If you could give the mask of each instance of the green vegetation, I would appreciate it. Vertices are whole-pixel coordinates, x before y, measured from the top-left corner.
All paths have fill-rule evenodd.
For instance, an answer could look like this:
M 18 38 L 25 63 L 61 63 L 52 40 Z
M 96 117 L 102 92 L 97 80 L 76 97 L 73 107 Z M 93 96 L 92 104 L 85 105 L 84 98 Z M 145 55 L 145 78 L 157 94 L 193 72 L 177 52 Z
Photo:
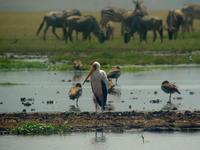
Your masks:
M 200 32 L 197 32 L 199 29 L 199 21 L 194 21 L 196 32 L 191 33 L 181 33 L 176 41 L 168 41 L 166 30 L 164 33 L 164 42 L 160 43 L 159 37 L 156 42 L 152 42 L 152 33 L 149 31 L 148 38 L 148 43 L 140 43 L 136 34 L 129 44 L 124 44 L 123 39 L 120 34 L 120 24 L 115 23 L 116 27 L 114 39 L 101 44 L 94 38 L 90 41 L 75 40 L 73 43 L 61 41 L 57 40 L 52 34 L 50 28 L 48 32 L 46 41 L 42 41 L 42 31 L 38 37 L 36 37 L 36 31 L 46 12 L 32 12 L 26 13 L 4 12 L 0 12 L 0 17 L 1 21 L 0 28 L 0 55 L 4 55 L 6 53 L 13 53 L 19 55 L 44 55 L 49 57 L 50 62 L 59 62 L 66 61 L 71 62 L 76 59 L 78 59 L 82 61 L 86 68 L 95 60 L 100 61 L 103 66 L 124 65 L 128 65 L 139 64 L 143 65 L 148 64 L 177 64 L 200 63 L 200 56 L 197 51 L 200 51 Z M 0 58 L 0 69 L 33 69 L 35 68 L 53 70 L 67 70 L 72 68 L 70 63 L 50 65 L 39 62 L 26 62 L 9 59 L 4 59 Z M 150 14 L 160 17 L 165 21 L 167 13 L 166 11 L 161 11 L 159 12 L 150 12 Z M 100 12 L 84 12 L 84 15 L 89 14 L 93 14 L 99 21 L 100 17 Z M 192 52 L 196 53 L 192 56 L 192 60 L 188 60 L 188 55 Z M 60 29 L 57 31 L 60 36 L 62 35 Z
M 13 86 L 22 85 L 26 85 L 22 83 L 15 83 L 7 82 L 3 82 L 5 83 L 0 83 L 0 86 Z
M 43 63 L 37 62 L 31 62 L 19 61 L 7 59 L 0 59 L 0 69 L 3 70 L 12 70 L 25 69 L 29 69 L 27 70 L 34 69 L 43 69 L 47 68 L 47 65 Z
M 25 135 L 43 135 L 56 134 L 60 134 L 69 133 L 71 131 L 71 127 L 66 125 L 59 125 L 55 126 L 57 125 L 47 124 L 31 122 L 24 122 L 19 125 L 19 126 L 12 129 L 11 132 L 13 134 L 22 135 L 20 134 Z

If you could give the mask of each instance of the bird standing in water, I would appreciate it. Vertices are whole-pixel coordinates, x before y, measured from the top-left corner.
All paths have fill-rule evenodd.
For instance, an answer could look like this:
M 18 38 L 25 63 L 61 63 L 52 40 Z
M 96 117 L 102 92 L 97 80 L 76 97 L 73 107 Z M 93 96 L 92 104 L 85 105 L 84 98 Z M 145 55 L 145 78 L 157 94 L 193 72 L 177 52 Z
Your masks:
M 76 83 L 73 87 L 71 87 L 68 93 L 70 99 L 75 100 L 76 98 L 76 105 L 78 105 L 78 100 L 79 98 L 82 94 L 82 85 L 80 83 Z
M 174 83 L 170 83 L 169 81 L 163 81 L 161 85 L 161 89 L 166 93 L 169 93 L 170 94 L 169 99 L 169 103 L 171 103 L 171 94 L 172 94 L 176 92 L 179 94 L 181 94 L 177 87 Z
M 108 81 L 106 74 L 103 70 L 100 70 L 100 63 L 99 63 L 95 61 L 91 66 L 90 72 L 89 73 L 85 79 L 83 83 L 84 84 L 90 76 L 91 85 L 94 97 L 93 98 L 95 105 L 96 113 L 97 111 L 97 107 L 99 106 L 101 107 L 101 111 L 105 110 L 106 103 L 107 99 L 108 90 L 109 86 Z M 103 121 L 100 129 L 97 124 L 98 124 L 99 118 L 97 118 L 96 121 L 96 127 L 95 138 L 97 141 L 97 133 L 100 132 L 101 132 L 101 140 L 103 140 Z
M 118 79 L 121 74 L 121 70 L 119 66 L 115 67 L 114 67 L 111 69 L 112 70 L 107 73 L 107 78 L 110 79 L 115 79 L 116 81 L 116 86 L 117 84 Z
M 103 112 L 104 109 L 105 111 L 106 100 L 107 102 L 108 86 L 109 88 L 108 84 L 108 80 L 106 74 L 103 70 L 100 70 L 100 63 L 95 61 L 91 66 L 91 68 L 89 72 L 89 73 L 85 79 L 83 83 L 83 85 L 90 76 L 91 85 L 94 96 L 94 101 L 96 108 L 96 113 L 97 111 L 97 107 L 100 106 Z
M 81 61 L 79 60 L 74 60 L 73 63 L 74 70 L 82 70 L 83 69 L 83 65 Z

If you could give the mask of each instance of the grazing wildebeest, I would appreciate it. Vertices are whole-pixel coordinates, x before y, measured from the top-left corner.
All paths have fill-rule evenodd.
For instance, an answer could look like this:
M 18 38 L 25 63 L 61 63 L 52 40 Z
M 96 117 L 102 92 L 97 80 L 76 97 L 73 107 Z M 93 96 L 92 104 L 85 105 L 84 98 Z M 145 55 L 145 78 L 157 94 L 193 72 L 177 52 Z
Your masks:
M 105 39 L 105 37 L 103 31 L 101 30 L 99 25 L 95 17 L 91 16 L 87 16 L 79 17 L 81 18 L 70 16 L 72 17 L 67 18 L 65 22 L 65 39 L 67 43 L 68 39 L 69 38 L 71 42 L 73 41 L 72 37 L 72 33 L 74 30 L 80 32 L 82 32 L 83 36 L 83 40 L 89 39 L 90 41 L 91 37 L 91 33 L 93 33 L 98 39 L 100 43 L 103 43 Z
M 106 7 L 101 10 L 101 17 L 100 24 L 104 27 L 105 27 L 108 21 L 119 22 L 121 23 L 121 33 L 123 36 L 124 30 L 124 20 L 135 12 L 140 12 L 141 15 L 146 15 L 148 14 L 146 8 L 143 4 L 142 1 L 137 0 L 133 0 L 133 2 L 135 5 L 135 10 L 133 11 L 128 10 L 121 8 L 114 7 L 112 6 Z
M 154 31 L 153 32 L 153 41 L 155 41 L 157 37 L 156 31 L 157 32 L 159 33 L 161 42 L 163 41 L 163 24 L 162 19 L 158 18 L 159 17 L 147 16 L 141 16 L 137 14 L 135 15 L 133 15 L 127 19 L 129 20 L 127 21 L 126 22 L 127 29 L 124 35 L 124 42 L 127 43 L 129 42 L 132 35 L 136 32 L 139 34 L 140 40 L 140 41 L 145 40 L 147 43 L 147 32 L 150 30 Z
M 168 14 L 166 21 L 167 25 L 167 29 L 169 38 L 169 40 L 176 39 L 177 37 L 177 35 L 181 28 L 182 31 L 185 31 L 186 29 L 186 23 L 185 16 L 181 10 L 177 9 L 175 10 L 173 9 L 169 11 Z
M 65 19 L 66 18 L 70 16 L 75 15 L 80 16 L 81 14 L 81 12 L 80 11 L 76 9 L 71 9 L 73 10 L 61 11 L 56 11 L 50 12 L 46 15 L 43 18 L 43 20 L 38 29 L 36 35 L 39 35 L 40 32 L 45 23 L 46 23 L 46 25 L 44 29 L 43 39 L 46 40 L 46 34 L 48 30 L 49 27 L 52 26 L 52 33 L 57 37 L 55 38 L 60 39 L 58 35 L 57 35 L 55 31 L 57 27 L 58 28 L 62 28 L 63 30 L 63 26 Z
M 107 29 L 105 29 L 106 31 L 106 38 L 105 36 L 106 40 L 108 40 L 113 39 L 114 35 L 114 27 L 115 29 L 114 24 L 112 21 L 108 21 L 105 28 Z
M 185 30 L 189 32 L 192 32 L 193 30 L 193 18 L 189 17 L 186 17 L 185 15 Z
M 74 22 L 81 19 L 82 17 L 83 16 L 79 16 L 73 15 L 74 16 L 70 16 L 66 18 L 64 22 L 64 27 L 63 25 L 64 29 L 63 28 L 64 31 L 65 37 L 66 43 L 68 39 L 68 26 L 69 22 L 71 25 L 73 21 Z M 78 32 L 76 29 L 75 33 L 76 31 L 76 40 L 78 40 Z M 71 34 L 72 36 L 73 31 L 73 29 Z
M 101 17 L 100 24 L 103 25 L 101 26 L 105 28 L 107 23 L 110 21 L 117 22 L 121 23 L 121 34 L 123 34 L 124 30 L 124 26 L 123 22 L 124 18 L 130 14 L 134 13 L 132 12 L 134 11 L 129 11 L 125 9 L 115 7 L 111 6 L 104 8 L 101 10 Z
M 182 11 L 185 15 L 187 22 L 189 20 L 191 25 L 193 25 L 193 19 L 199 19 L 200 21 L 200 4 L 188 4 L 186 5 L 181 9 Z

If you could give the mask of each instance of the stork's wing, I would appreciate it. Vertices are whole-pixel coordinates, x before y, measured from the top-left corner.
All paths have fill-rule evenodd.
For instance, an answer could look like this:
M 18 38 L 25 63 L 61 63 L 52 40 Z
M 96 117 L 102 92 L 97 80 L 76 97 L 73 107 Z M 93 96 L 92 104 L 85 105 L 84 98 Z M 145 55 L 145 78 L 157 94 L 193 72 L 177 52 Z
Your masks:
M 106 73 L 102 70 L 100 70 L 100 71 L 102 75 L 102 79 L 101 79 L 104 83 L 106 87 L 107 91 L 108 91 L 109 86 L 108 79 Z
M 168 84 L 163 84 L 163 86 L 166 90 L 170 90 L 171 92 L 171 90 L 175 91 L 180 94 L 180 91 L 179 91 L 177 86 L 175 84 L 171 83 L 166 83 Z

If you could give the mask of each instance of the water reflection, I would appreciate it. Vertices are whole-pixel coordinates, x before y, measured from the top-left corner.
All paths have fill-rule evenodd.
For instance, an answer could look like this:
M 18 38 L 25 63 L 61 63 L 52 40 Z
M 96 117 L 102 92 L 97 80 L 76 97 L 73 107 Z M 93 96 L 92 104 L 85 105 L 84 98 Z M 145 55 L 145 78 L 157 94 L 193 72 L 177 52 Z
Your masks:
M 182 133 L 178 132 L 172 133 L 155 133 L 145 132 L 143 133 L 144 139 L 144 145 L 142 142 L 141 133 L 134 132 L 132 133 L 125 133 L 121 134 L 113 133 L 106 133 L 104 139 L 105 140 L 98 139 L 98 141 L 95 140 L 94 133 L 74 133 L 61 136 L 60 135 L 42 136 L 0 136 L 0 145 L 2 150 L 14 150 L 12 149 L 21 150 L 78 150 L 128 150 L 132 149 L 139 150 L 150 150 L 148 149 L 157 150 L 175 150 L 173 149 L 182 150 L 198 150 L 200 145 L 199 140 L 200 134 L 199 132 L 195 133 Z
M 121 88 L 117 88 L 116 87 L 112 88 L 112 89 L 109 94 L 119 97 L 121 96 Z
M 81 111 L 78 104 L 77 103 L 75 107 L 75 105 L 70 105 L 69 112 L 81 112 Z
M 115 111 L 115 108 L 113 104 L 109 103 L 107 105 L 106 103 L 105 110 L 108 111 Z
M 83 72 L 80 70 L 74 70 L 73 81 L 76 82 L 80 82 L 83 75 Z
M 92 143 L 95 144 L 99 142 L 104 143 L 106 142 L 106 136 L 103 134 L 99 135 L 96 133 L 95 132 L 95 136 L 92 140 Z
M 167 102 L 166 105 L 165 103 L 161 109 L 163 111 L 174 111 L 178 110 L 180 105 L 182 104 L 178 103 L 180 104 L 176 104 L 171 102 Z

